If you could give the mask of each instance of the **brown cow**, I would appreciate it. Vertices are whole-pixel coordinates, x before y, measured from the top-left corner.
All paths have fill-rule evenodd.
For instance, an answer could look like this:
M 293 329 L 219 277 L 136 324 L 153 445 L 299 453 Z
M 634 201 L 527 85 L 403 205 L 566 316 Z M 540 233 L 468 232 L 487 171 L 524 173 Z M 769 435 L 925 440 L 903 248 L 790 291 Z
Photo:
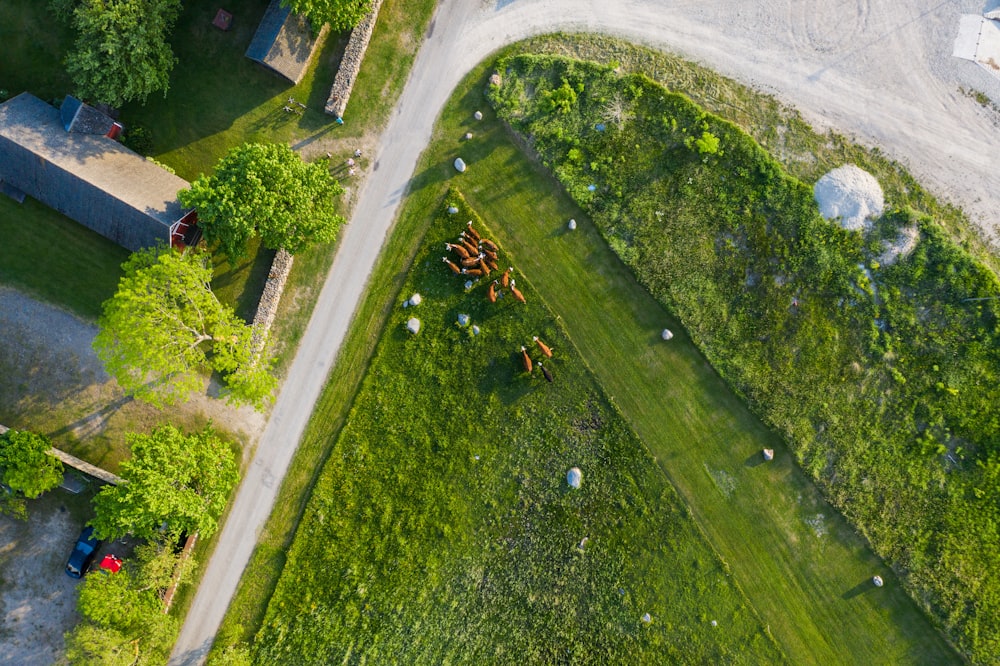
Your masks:
M 475 277 L 479 277 L 483 275 L 482 270 L 475 268 L 464 268 L 460 270 L 463 275 L 467 275 Z
M 474 238 L 477 243 L 481 239 L 480 235 L 472 226 L 472 222 L 470 219 L 467 223 L 466 234 Z
M 457 265 L 452 262 L 446 257 L 442 257 L 442 261 L 447 264 L 452 271 L 457 274 L 461 273 L 463 271 Z
M 461 258 L 465 258 L 469 257 L 468 251 L 464 246 L 448 243 L 446 241 L 446 251 L 455 251 Z
M 530 374 L 533 368 L 531 359 L 527 353 L 526 349 L 523 345 L 521 348 L 522 354 L 523 364 L 526 372 Z
M 527 303 L 522 293 L 516 288 L 514 279 L 510 284 L 510 288 L 512 293 L 516 299 L 522 303 Z
M 485 246 L 486 248 L 495 253 L 498 252 L 498 246 L 489 239 L 484 238 L 479 241 L 481 245 Z
M 511 266 L 503 274 L 501 281 L 503 287 L 505 288 L 510 286 L 510 282 L 513 269 Z
M 496 289 L 497 281 L 495 280 L 489 285 L 487 293 L 487 298 L 491 303 L 495 303 L 497 299 Z
M 552 358 L 553 354 L 550 348 L 536 336 L 534 336 L 533 340 L 539 348 L 543 354 L 547 357 Z

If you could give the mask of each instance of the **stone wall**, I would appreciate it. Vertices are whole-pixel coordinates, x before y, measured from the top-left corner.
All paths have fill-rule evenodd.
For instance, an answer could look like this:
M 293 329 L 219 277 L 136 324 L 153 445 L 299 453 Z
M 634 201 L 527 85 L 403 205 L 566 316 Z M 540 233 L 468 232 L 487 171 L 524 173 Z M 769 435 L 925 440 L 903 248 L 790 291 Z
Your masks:
M 253 331 L 251 341 L 253 353 L 255 358 L 263 351 L 268 335 L 269 330 L 275 318 L 285 284 L 293 264 L 293 256 L 283 249 L 279 249 L 276 253 L 257 308 L 253 323 Z
M 382 0 L 374 0 L 371 12 L 353 29 L 325 107 L 325 113 L 338 117 L 342 117 L 346 109 L 353 86 L 360 69 L 365 53 L 375 26 Z

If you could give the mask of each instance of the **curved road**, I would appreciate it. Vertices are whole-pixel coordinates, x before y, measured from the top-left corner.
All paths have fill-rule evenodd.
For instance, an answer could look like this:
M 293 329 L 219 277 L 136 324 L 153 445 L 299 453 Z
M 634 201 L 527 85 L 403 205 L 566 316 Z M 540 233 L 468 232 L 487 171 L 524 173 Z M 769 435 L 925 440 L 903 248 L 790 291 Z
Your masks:
M 949 57 L 960 14 L 981 12 L 981 0 L 857 0 L 844 4 L 820 0 L 586 0 L 441 0 L 428 34 L 375 154 L 375 169 L 369 173 L 299 349 L 188 614 L 170 662 L 173 666 L 203 662 L 274 502 L 277 491 L 341 345 L 419 157 L 430 138 L 435 119 L 460 79 L 478 62 L 499 47 L 530 35 L 559 30 L 609 33 L 691 57 L 728 75 L 768 91 L 800 109 L 813 126 L 834 127 L 876 146 L 903 163 L 937 195 L 964 206 L 981 228 L 994 230 L 1000 205 L 1000 172 L 995 168 L 1000 149 L 1000 112 L 980 106 L 957 91 L 959 86 L 985 92 L 1000 103 L 1000 81 L 971 63 Z

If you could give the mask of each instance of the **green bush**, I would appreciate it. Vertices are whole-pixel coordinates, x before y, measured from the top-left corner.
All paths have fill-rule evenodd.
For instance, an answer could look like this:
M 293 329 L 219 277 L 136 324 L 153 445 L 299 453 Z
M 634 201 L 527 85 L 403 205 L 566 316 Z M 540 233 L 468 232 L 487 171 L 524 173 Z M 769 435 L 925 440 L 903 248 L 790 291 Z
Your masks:
M 513 56 L 497 63 L 503 83 L 490 88 L 489 97 L 500 118 L 526 138 L 569 193 L 591 215 L 609 243 L 655 297 L 678 314 L 709 360 L 756 412 L 786 438 L 799 461 L 832 500 L 896 569 L 911 592 L 973 661 L 988 663 L 1000 648 L 1000 531 L 1000 510 L 997 462 L 1000 457 L 1000 286 L 995 275 L 953 242 L 935 221 L 907 207 L 924 205 L 928 197 L 915 183 L 910 198 L 899 197 L 868 239 L 821 219 L 808 185 L 791 177 L 746 133 L 639 74 L 620 76 L 607 67 L 550 56 Z M 523 92 L 552 90 L 564 79 L 584 81 L 583 91 L 567 113 L 551 114 L 543 97 Z M 919 243 L 910 255 L 890 265 L 879 259 L 883 243 L 913 224 L 919 228 Z M 608 100 L 620 99 L 631 112 L 610 123 Z

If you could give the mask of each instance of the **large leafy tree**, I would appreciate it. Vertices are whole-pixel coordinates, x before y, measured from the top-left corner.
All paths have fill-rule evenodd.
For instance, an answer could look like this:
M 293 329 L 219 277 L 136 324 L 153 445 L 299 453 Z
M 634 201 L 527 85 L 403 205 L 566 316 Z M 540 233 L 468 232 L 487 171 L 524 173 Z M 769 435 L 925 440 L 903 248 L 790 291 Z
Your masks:
M 212 270 L 206 254 L 192 252 L 180 253 L 165 246 L 135 252 L 123 266 L 124 274 L 113 297 L 104 303 L 94 347 L 108 371 L 128 393 L 158 406 L 175 403 L 203 385 L 202 370 L 209 369 L 219 372 L 227 386 L 229 400 L 253 404 L 259 408 L 268 400 L 276 383 L 263 360 L 255 358 L 251 346 L 251 327 L 237 317 L 232 308 L 220 302 L 211 289 Z
M 180 0 L 81 0 L 73 11 L 72 25 L 77 30 L 77 39 L 66 59 L 66 66 L 80 96 L 114 106 L 137 100 L 144 103 L 151 92 L 167 91 L 171 71 L 176 60 L 167 41 L 181 7 Z
M 167 533 L 176 535 L 197 532 L 208 538 L 217 528 L 217 522 L 239 477 L 236 456 L 228 443 L 221 439 L 210 427 L 191 435 L 186 435 L 173 426 L 161 426 L 148 435 L 130 434 L 127 438 L 132 454 L 130 459 L 122 463 L 120 473 L 126 483 L 116 486 L 105 486 L 94 499 L 95 517 L 91 522 L 100 538 L 118 538 L 129 533 L 144 539 L 162 538 L 161 526 L 167 525 Z
M 307 17 L 316 30 L 324 23 L 330 23 L 332 31 L 339 32 L 349 30 L 356 26 L 372 8 L 373 0 L 283 0 L 282 5 L 291 7 L 293 12 Z
M 212 175 L 200 177 L 178 195 L 183 205 L 197 208 L 200 228 L 209 242 L 218 242 L 223 252 L 232 259 L 245 256 L 247 242 L 255 234 L 259 234 L 264 245 L 272 249 L 283 248 L 293 255 L 315 244 L 332 241 L 345 220 L 334 212 L 334 198 L 344 193 L 339 183 L 331 177 L 327 162 L 306 163 L 288 145 L 250 143 L 236 147 L 221 159 Z
M 0 436 L 0 479 L 14 491 L 22 493 L 29 498 L 36 498 L 41 494 L 58 486 L 63 477 L 63 466 L 61 461 L 48 453 L 52 443 L 44 436 L 24 431 L 9 430 Z
M 138 547 L 135 554 L 116 575 L 89 575 L 80 589 L 77 607 L 84 619 L 66 637 L 66 658 L 71 664 L 104 665 L 162 664 L 166 661 L 175 635 L 176 620 L 163 612 L 159 591 L 168 586 L 178 559 L 170 547 L 159 543 L 150 543 Z

